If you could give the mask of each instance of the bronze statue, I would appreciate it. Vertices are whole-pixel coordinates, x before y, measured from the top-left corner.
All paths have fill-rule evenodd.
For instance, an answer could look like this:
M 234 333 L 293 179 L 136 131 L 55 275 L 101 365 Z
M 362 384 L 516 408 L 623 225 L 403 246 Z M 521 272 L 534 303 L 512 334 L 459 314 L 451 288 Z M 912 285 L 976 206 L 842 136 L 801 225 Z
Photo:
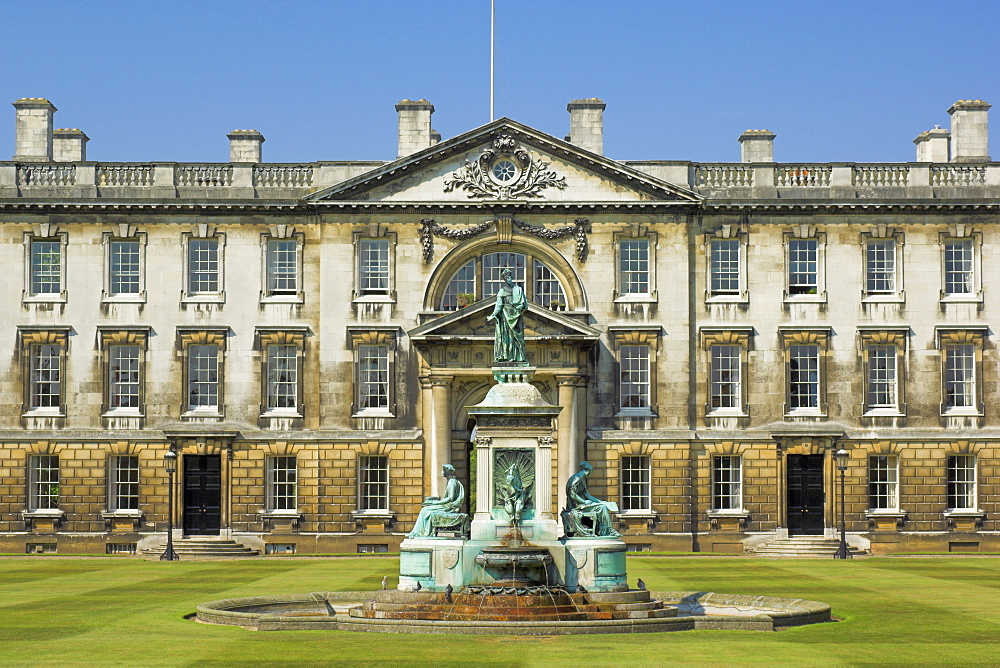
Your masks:
M 494 353 L 494 363 L 518 366 L 528 366 L 525 347 L 523 315 L 528 306 L 524 290 L 514 282 L 512 272 L 509 268 L 502 271 L 501 276 L 505 283 L 497 292 L 495 306 L 486 322 L 495 322 Z
M 610 512 L 618 512 L 617 504 L 600 500 L 589 493 L 587 478 L 594 468 L 589 462 L 584 461 L 580 463 L 580 470 L 566 482 L 566 509 L 562 512 L 562 516 L 566 535 L 570 537 L 617 537 L 621 535 L 613 528 Z
M 435 536 L 437 529 L 449 529 L 463 533 L 467 530 L 468 520 L 468 514 L 462 512 L 465 501 L 465 493 L 464 486 L 456 477 L 455 467 L 445 464 L 442 468 L 442 475 L 448 480 L 445 492 L 443 497 L 426 497 L 413 529 L 407 536 L 408 538 L 431 537 Z

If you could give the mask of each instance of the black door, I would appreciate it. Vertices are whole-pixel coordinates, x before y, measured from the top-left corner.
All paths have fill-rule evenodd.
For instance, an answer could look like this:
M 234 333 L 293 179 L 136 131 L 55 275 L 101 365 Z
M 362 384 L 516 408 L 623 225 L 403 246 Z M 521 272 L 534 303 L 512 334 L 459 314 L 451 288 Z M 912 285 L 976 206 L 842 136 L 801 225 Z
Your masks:
M 823 455 L 787 455 L 787 524 L 789 535 L 822 535 L 824 527 Z
M 221 523 L 221 457 L 217 455 L 184 455 L 184 508 L 183 527 L 185 535 L 219 535 Z

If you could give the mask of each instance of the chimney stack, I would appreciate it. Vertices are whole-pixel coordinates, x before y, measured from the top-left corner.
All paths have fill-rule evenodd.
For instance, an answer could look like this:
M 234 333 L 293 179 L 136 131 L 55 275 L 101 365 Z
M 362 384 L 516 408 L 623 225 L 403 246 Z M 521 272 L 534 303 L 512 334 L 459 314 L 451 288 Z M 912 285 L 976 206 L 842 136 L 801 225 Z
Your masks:
M 606 105 L 603 101 L 597 98 L 572 100 L 566 107 L 570 114 L 570 133 L 567 137 L 568 141 L 586 150 L 603 155 L 603 115 Z
M 741 145 L 741 163 L 769 163 L 774 162 L 773 144 L 776 134 L 766 129 L 751 129 L 743 132 L 738 139 Z
M 951 161 L 957 163 L 989 162 L 988 139 L 988 111 L 991 105 L 981 100 L 959 100 L 951 106 L 948 112 L 951 117 L 952 154 Z
M 949 148 L 951 133 L 936 124 L 933 129 L 921 133 L 913 140 L 917 147 L 916 162 L 945 163 L 949 162 Z
M 51 162 L 53 157 L 53 116 L 56 109 L 46 98 L 22 98 L 12 103 L 16 110 L 15 154 L 12 160 L 22 162 Z
M 251 129 L 249 130 L 235 130 L 228 134 L 227 136 L 230 141 L 230 163 L 260 163 L 262 159 L 262 144 L 265 140 L 262 134 L 255 130 Z
M 431 127 L 431 116 L 434 111 L 434 106 L 425 99 L 413 101 L 407 99 L 401 101 L 395 105 L 398 115 L 398 158 L 405 157 L 425 149 L 433 145 L 433 131 Z
M 79 129 L 55 129 L 53 133 L 53 162 L 86 162 L 86 147 L 89 137 Z

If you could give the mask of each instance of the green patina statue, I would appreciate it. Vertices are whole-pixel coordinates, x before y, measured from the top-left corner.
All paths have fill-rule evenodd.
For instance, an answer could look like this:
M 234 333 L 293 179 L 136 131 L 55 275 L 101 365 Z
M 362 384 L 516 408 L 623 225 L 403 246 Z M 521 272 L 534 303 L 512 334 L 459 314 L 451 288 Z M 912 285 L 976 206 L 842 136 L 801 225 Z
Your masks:
M 448 529 L 462 533 L 467 532 L 468 514 L 462 512 L 465 501 L 465 493 L 464 486 L 456 477 L 455 467 L 446 464 L 442 468 L 442 475 L 448 480 L 444 495 L 440 497 L 426 497 L 412 531 L 408 534 L 407 538 L 434 537 L 438 529 Z
M 504 269 L 501 274 L 505 284 L 497 291 L 495 306 L 486 322 L 495 322 L 494 355 L 494 363 L 518 366 L 528 366 L 525 347 L 523 314 L 527 310 L 528 304 L 524 290 L 514 282 L 512 270 Z
M 617 537 L 621 535 L 613 528 L 610 512 L 618 512 L 617 504 L 600 500 L 589 493 L 587 478 L 594 468 L 589 462 L 583 461 L 580 465 L 580 470 L 567 481 L 566 490 L 567 497 L 566 508 L 562 513 L 563 522 L 567 537 Z

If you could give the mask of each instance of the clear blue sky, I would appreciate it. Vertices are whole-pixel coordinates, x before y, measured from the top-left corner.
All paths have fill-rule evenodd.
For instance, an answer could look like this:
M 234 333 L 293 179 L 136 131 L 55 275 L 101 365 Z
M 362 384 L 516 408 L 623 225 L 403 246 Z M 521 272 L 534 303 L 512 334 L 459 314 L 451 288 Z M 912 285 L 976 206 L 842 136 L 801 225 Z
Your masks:
M 936 124 L 948 127 L 947 108 L 959 98 L 984 99 L 994 104 L 991 155 L 1000 158 L 1000 1 L 826 0 L 775 2 L 580 0 L 497 0 L 497 112 L 559 137 L 568 133 L 568 100 L 595 96 L 605 99 L 605 153 L 616 159 L 739 160 L 738 135 L 747 128 L 767 128 L 777 133 L 776 158 L 780 161 L 912 161 L 914 136 Z M 47 97 L 57 106 L 56 127 L 80 127 L 90 136 L 89 159 L 103 161 L 227 161 L 227 131 L 253 127 L 265 134 L 265 162 L 395 158 L 396 100 L 426 98 L 435 104 L 434 126 L 445 139 L 488 122 L 489 0 L 386 0 L 309 2 L 199 1 L 73 2 L 5 0 L 0 6 L 1 105 L 22 97 Z M 13 107 L 8 107 L 0 131 L 0 160 L 13 155 Z

